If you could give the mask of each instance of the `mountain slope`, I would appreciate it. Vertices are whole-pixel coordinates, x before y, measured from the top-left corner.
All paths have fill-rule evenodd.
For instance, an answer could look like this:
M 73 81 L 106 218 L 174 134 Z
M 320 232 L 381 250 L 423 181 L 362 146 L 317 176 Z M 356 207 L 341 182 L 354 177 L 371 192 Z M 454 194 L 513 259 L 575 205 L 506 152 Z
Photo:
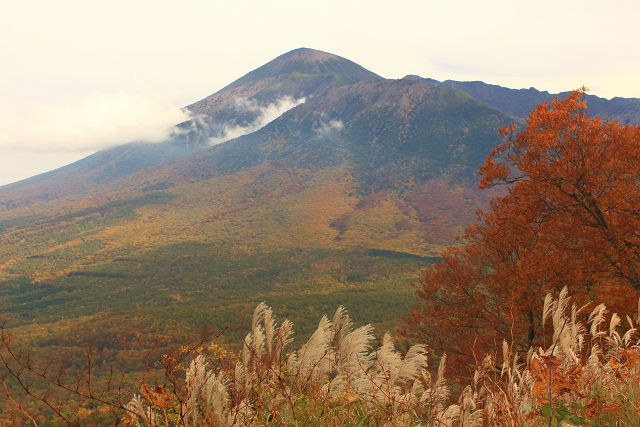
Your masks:
M 317 321 L 314 312 L 340 304 L 350 307 L 357 320 L 369 315 L 378 326 L 390 325 L 413 301 L 411 282 L 474 216 L 475 210 L 486 203 L 488 195 L 475 190 L 474 170 L 499 139 L 497 129 L 512 119 L 458 91 L 430 87 L 420 80 L 372 80 L 343 86 L 329 85 L 257 132 L 103 183 L 73 196 L 15 208 L 0 215 L 0 296 L 18 322 L 17 331 L 36 340 L 42 324 L 57 334 L 47 342 L 81 345 L 87 325 L 79 321 L 85 316 L 105 324 L 93 332 L 101 337 L 119 335 L 118 324 L 136 325 L 143 337 L 159 328 L 167 340 L 180 341 L 179 331 L 210 321 L 215 326 L 232 326 L 232 334 L 237 333 L 238 316 L 250 311 L 255 302 L 265 300 L 295 320 L 302 330 Z M 106 348 L 118 348 L 118 342 L 105 342 Z
M 428 87 L 424 82 L 403 79 L 360 83 L 342 87 L 332 87 L 301 105 L 289 111 L 259 131 L 180 159 L 159 169 L 161 175 L 201 180 L 230 173 L 268 161 L 281 165 L 309 168 L 332 166 L 348 162 L 362 193 L 390 188 L 397 190 L 407 185 L 446 175 L 460 179 L 472 179 L 477 169 L 497 141 L 497 128 L 511 122 L 512 118 L 475 100 L 461 92 Z
M 11 210 L 53 200 L 67 197 L 76 194 L 81 194 L 95 187 L 118 179 L 144 168 L 158 165 L 168 161 L 203 148 L 185 144 L 175 140 L 161 143 L 130 143 L 101 151 L 66 166 L 14 183 L 0 187 L 0 211 Z
M 529 112 L 542 102 L 550 102 L 556 97 L 566 97 L 568 92 L 553 94 L 546 91 L 539 91 L 534 88 L 524 89 L 511 89 L 478 81 L 470 81 L 466 82 L 447 80 L 442 82 L 432 79 L 424 79 L 429 85 L 462 91 L 494 108 L 519 118 L 526 118 Z M 588 110 L 591 115 L 624 123 L 640 124 L 640 98 L 624 98 L 616 97 L 609 100 L 592 95 L 586 95 Z
M 90 342 L 131 370 L 129 345 L 148 349 L 157 333 L 166 345 L 183 342 L 185 333 L 206 325 L 230 328 L 222 339 L 235 344 L 242 333 L 242 320 L 258 302 L 265 301 L 280 315 L 293 319 L 302 337 L 317 321 L 318 313 L 331 311 L 341 304 L 349 308 L 356 321 L 366 319 L 381 328 L 391 327 L 414 300 L 411 282 L 465 226 L 475 220 L 475 210 L 486 205 L 492 193 L 477 190 L 476 169 L 501 139 L 497 130 L 515 118 L 459 90 L 436 86 L 418 77 L 387 81 L 342 58 L 304 48 L 282 56 L 190 107 L 198 118 L 179 127 L 177 146 L 192 147 L 172 153 L 165 145 L 124 146 L 102 152 L 67 167 L 0 190 L 0 200 L 6 209 L 0 216 L 0 299 L 15 322 L 14 331 L 47 351 L 59 353 Z M 230 127 L 247 127 L 265 107 L 285 98 L 307 99 L 260 129 L 230 141 L 207 147 L 196 145 Z
M 209 138 L 224 139 L 225 131 L 230 128 L 247 127 L 245 133 L 255 129 L 250 128 L 260 117 L 264 110 L 275 105 L 281 108 L 280 100 L 303 99 L 329 87 L 363 81 L 381 80 L 379 76 L 346 59 L 317 50 L 301 48 L 284 54 L 241 78 L 212 95 L 185 108 L 198 118 L 177 125 L 168 141 L 157 143 L 131 143 L 103 150 L 65 167 L 0 188 L 0 210 L 8 210 L 82 193 L 98 185 L 108 183 L 144 168 L 158 165 L 209 146 Z

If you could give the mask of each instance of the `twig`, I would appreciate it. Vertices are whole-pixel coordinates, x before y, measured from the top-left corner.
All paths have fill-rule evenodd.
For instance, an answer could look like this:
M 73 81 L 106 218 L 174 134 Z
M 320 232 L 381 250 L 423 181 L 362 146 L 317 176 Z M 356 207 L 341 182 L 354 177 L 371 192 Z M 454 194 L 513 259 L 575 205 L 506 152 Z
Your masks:
M 38 425 L 34 418 L 25 411 L 20 404 L 13 399 L 8 390 L 5 379 L 3 377 L 2 380 L 4 387 L 5 393 L 6 395 L 15 406 L 27 417 L 31 420 L 35 427 L 39 426 Z

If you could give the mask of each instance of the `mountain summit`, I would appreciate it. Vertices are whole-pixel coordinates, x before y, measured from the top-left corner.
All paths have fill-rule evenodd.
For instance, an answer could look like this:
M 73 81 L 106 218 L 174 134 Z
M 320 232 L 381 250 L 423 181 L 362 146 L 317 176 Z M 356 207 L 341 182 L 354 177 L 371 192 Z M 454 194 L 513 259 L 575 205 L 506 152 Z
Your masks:
M 332 77 L 335 83 L 340 85 L 354 83 L 361 81 L 371 81 L 382 80 L 380 76 L 345 58 L 326 52 L 308 48 L 298 48 L 279 56 L 273 60 L 244 76 L 228 86 L 235 87 L 266 78 L 275 78 L 294 75 L 300 78 L 311 76 L 321 76 Z
M 286 97 L 301 99 L 315 94 L 332 86 L 340 86 L 365 81 L 380 81 L 382 77 L 345 58 L 321 51 L 307 48 L 299 48 L 281 55 L 230 84 L 219 91 L 187 107 L 193 114 L 204 116 L 205 121 L 214 128 L 220 123 L 239 125 L 246 125 L 248 121 L 255 119 L 255 115 L 244 116 L 239 122 L 235 100 L 242 99 L 252 99 L 259 105 L 265 106 Z

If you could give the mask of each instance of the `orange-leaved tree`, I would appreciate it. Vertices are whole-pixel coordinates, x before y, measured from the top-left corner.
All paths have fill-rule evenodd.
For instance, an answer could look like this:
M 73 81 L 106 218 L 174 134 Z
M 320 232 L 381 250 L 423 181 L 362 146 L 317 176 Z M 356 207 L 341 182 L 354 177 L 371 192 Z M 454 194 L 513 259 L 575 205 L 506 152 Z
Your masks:
M 538 319 L 545 293 L 566 285 L 584 300 L 603 299 L 617 310 L 629 310 L 628 304 L 636 304 L 640 283 L 640 128 L 590 117 L 586 112 L 584 88 L 570 93 L 566 99 L 555 99 L 551 104 L 543 103 L 530 113 L 524 129 L 514 136 L 515 126 L 500 131 L 508 140 L 493 150 L 481 168 L 481 188 L 504 184 L 507 188 L 504 195 L 493 200 L 488 211 L 479 213 L 479 222 L 465 230 L 466 246 L 451 247 L 443 253 L 441 262 L 428 269 L 418 285 L 418 306 L 408 315 L 406 332 L 432 344 L 436 351 L 447 351 L 458 362 L 470 361 L 472 348 L 481 354 L 510 335 L 526 349 L 539 337 Z

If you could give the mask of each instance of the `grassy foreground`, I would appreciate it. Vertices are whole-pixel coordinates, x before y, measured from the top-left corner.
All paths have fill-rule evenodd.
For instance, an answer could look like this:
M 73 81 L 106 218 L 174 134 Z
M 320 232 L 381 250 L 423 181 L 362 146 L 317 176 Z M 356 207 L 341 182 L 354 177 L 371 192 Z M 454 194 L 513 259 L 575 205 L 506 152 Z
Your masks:
M 77 390 L 67 390 L 69 404 L 59 406 L 58 416 L 65 422 L 101 423 L 121 421 L 134 425 L 411 425 L 455 426 L 492 425 L 638 425 L 640 421 L 640 355 L 636 321 L 627 315 L 624 323 L 617 313 L 608 314 L 604 303 L 588 311 L 572 304 L 565 288 L 556 299 L 547 294 L 544 305 L 543 320 L 553 333 L 549 348 L 531 348 L 527 354 L 515 354 L 506 340 L 502 349 L 477 360 L 472 381 L 453 395 L 446 373 L 446 354 L 437 359 L 437 369 L 430 367 L 428 345 L 414 345 L 403 353 L 397 350 L 389 333 L 378 341 L 370 324 L 355 329 L 347 311 L 340 306 L 331 319 L 324 315 L 310 338 L 296 350 L 292 349 L 294 325 L 287 319 L 278 324 L 271 308 L 262 302 L 255 308 L 249 333 L 243 339 L 241 352 L 233 353 L 213 342 L 199 344 L 162 357 L 164 374 L 156 384 L 149 377 L 140 381 L 139 390 L 112 390 L 113 397 L 86 398 L 89 392 L 83 376 Z M 19 360 L 9 357 L 9 365 L 20 378 Z M 6 358 L 11 343 L 3 340 L 3 354 Z M 84 396 L 82 410 L 73 407 Z M 11 415 L 20 419 L 21 413 L 16 410 Z M 23 422 L 30 415 L 24 411 Z M 130 395 L 128 402 L 121 399 Z

